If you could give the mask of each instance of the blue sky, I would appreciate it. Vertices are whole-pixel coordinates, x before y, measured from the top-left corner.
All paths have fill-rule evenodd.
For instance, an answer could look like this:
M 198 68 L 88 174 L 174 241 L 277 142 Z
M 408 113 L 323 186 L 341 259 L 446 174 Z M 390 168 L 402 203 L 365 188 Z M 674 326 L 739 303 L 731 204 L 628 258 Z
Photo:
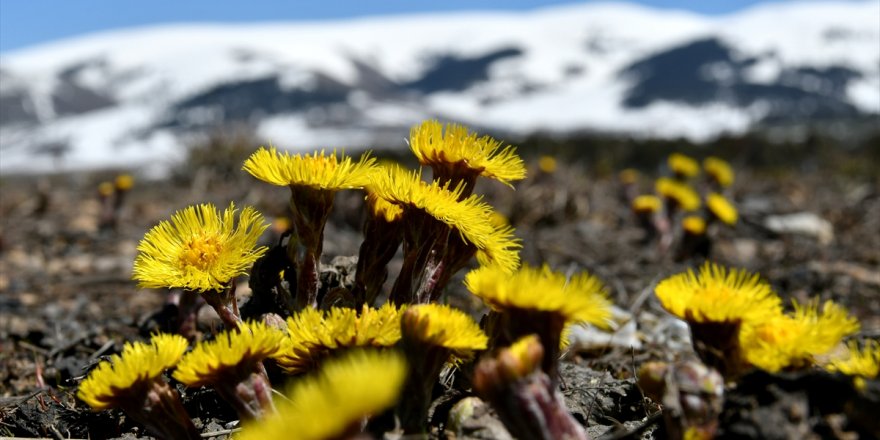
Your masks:
M 67 37 L 104 30 L 163 23 L 200 22 L 240 22 L 329 19 L 418 12 L 469 10 L 525 10 L 554 4 L 575 3 L 569 0 L 447 0 L 439 1 L 407 0 L 299 0 L 261 0 L 239 1 L 195 0 L 0 0 L 0 52 L 12 50 Z M 723 14 L 769 0 L 711 0 L 707 1 L 661 0 L 634 0 L 634 2 L 662 8 L 684 9 L 705 14 Z

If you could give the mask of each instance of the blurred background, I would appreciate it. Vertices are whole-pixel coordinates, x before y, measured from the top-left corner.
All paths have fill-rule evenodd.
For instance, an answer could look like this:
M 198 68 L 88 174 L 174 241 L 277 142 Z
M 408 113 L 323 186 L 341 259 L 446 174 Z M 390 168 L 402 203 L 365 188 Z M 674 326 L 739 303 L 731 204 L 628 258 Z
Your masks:
M 164 177 L 187 159 L 216 160 L 218 151 L 250 150 L 264 143 L 298 151 L 315 148 L 404 149 L 409 126 L 427 118 L 459 122 L 525 148 L 574 154 L 642 157 L 646 149 L 626 146 L 661 145 L 650 151 L 684 148 L 749 149 L 749 156 L 771 162 L 796 150 L 814 154 L 817 149 L 876 154 L 880 89 L 880 1 L 712 1 L 643 0 L 627 2 L 501 1 L 270 2 L 152 1 L 120 5 L 109 0 L 54 2 L 40 0 L 0 2 L 0 172 L 6 175 L 135 167 L 143 176 Z

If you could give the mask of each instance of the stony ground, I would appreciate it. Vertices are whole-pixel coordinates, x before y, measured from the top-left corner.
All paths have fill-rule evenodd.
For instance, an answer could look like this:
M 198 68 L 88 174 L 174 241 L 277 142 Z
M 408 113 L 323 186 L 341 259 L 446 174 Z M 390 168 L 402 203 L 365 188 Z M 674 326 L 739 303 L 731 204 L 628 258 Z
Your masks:
M 190 203 L 202 202 L 257 206 L 268 218 L 285 215 L 287 191 L 213 169 L 193 169 L 190 174 L 160 181 L 138 180 L 115 216 L 97 198 L 98 183 L 115 175 L 107 173 L 2 178 L 0 192 L 0 436 L 71 438 L 131 437 L 145 435 L 119 412 L 94 413 L 74 397 L 76 385 L 90 366 L 121 349 L 123 342 L 148 336 L 167 308 L 167 292 L 137 289 L 129 276 L 138 241 L 149 227 Z M 589 426 L 594 438 L 664 437 L 656 404 L 645 400 L 633 382 L 634 371 L 646 360 L 669 360 L 689 350 L 679 327 L 663 313 L 652 294 L 652 286 L 664 277 L 698 263 L 694 260 L 677 261 L 642 240 L 643 234 L 620 195 L 621 188 L 612 173 L 598 177 L 590 163 L 561 163 L 555 173 L 538 173 L 530 159 L 533 177 L 516 185 L 516 190 L 488 183 L 477 188 L 515 225 L 524 242 L 523 259 L 533 264 L 545 262 L 560 270 L 591 270 L 606 282 L 619 309 L 620 338 L 587 341 L 565 360 L 562 391 L 577 419 Z M 783 297 L 804 300 L 815 296 L 842 302 L 862 323 L 860 338 L 880 338 L 880 177 L 816 171 L 806 174 L 795 163 L 787 173 L 741 168 L 731 194 L 742 214 L 736 228 L 713 227 L 711 260 L 763 273 Z M 824 376 L 782 375 L 753 377 L 729 396 L 722 422 L 722 433 L 737 438 L 854 438 L 858 415 L 816 406 L 830 387 L 847 387 Z M 444 417 L 462 394 L 450 391 L 439 397 L 434 413 L 432 437 L 500 438 L 507 434 L 488 408 L 478 409 L 471 418 L 451 426 Z M 359 242 L 360 202 L 358 195 L 341 193 L 326 233 L 325 264 L 335 256 L 356 255 Z M 234 413 L 209 390 L 185 391 L 184 402 L 207 437 L 225 437 L 237 426 Z M 450 301 L 479 315 L 481 306 L 456 282 L 449 290 Z M 802 214 L 801 230 L 773 231 L 771 217 Z M 879 386 L 872 384 L 872 397 L 856 405 L 866 410 L 880 401 Z M 199 319 L 206 332 L 217 322 L 206 308 Z M 249 293 L 246 282 L 240 282 L 239 297 L 245 301 Z

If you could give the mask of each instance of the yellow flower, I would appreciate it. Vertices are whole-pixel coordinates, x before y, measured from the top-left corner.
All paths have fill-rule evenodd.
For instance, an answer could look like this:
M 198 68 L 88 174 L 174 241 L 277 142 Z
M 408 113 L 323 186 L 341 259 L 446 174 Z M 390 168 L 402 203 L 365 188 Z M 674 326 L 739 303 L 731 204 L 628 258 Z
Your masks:
M 214 340 L 198 343 L 181 361 L 173 375 L 174 378 L 190 387 L 213 385 L 241 374 L 247 375 L 253 372 L 255 364 L 277 353 L 285 336 L 282 331 L 261 322 L 244 322 L 237 329 L 220 333 Z
M 367 417 L 378 414 L 393 406 L 397 401 L 406 376 L 406 363 L 401 355 L 394 352 L 382 352 L 359 350 L 337 359 L 332 359 L 323 364 L 319 371 L 294 383 L 287 393 L 288 399 L 276 402 L 278 410 L 276 414 L 258 422 L 245 426 L 238 440 L 255 440 L 288 438 L 302 440 L 318 440 L 348 438 L 360 431 L 361 422 Z
M 735 225 L 738 218 L 738 213 L 736 207 L 731 204 L 725 197 L 720 194 L 712 192 L 706 196 L 706 204 L 711 214 L 726 224 L 731 225 Z
M 682 226 L 685 231 L 693 235 L 704 235 L 706 228 L 706 223 L 704 219 L 698 216 L 686 216 L 682 221 Z
M 472 318 L 462 311 L 446 305 L 434 304 L 423 304 L 410 307 L 403 313 L 401 324 L 404 337 L 426 347 L 440 347 L 450 350 L 453 356 L 458 359 L 467 359 L 473 351 L 486 349 L 488 341 L 487 337 Z
M 706 173 L 710 176 L 722 187 L 729 187 L 734 181 L 734 173 L 729 163 L 717 157 L 710 156 L 704 160 L 703 167 Z
M 655 191 L 665 198 L 672 200 L 685 211 L 694 211 L 700 208 L 700 198 L 696 191 L 688 185 L 677 181 L 673 179 L 661 177 L 656 180 L 655 185 Z
M 518 377 L 523 377 L 535 371 L 540 366 L 544 349 L 540 345 L 540 341 L 537 335 L 532 334 L 520 338 L 511 345 L 505 350 L 516 361 L 510 366 L 515 368 Z M 567 341 L 567 337 L 562 339 Z
M 476 255 L 478 262 L 482 265 L 494 265 L 512 271 L 516 269 L 520 264 L 519 249 L 522 248 L 521 240 L 514 236 L 514 228 L 510 226 L 497 226 L 492 234 L 487 237 L 484 248 L 477 250 Z M 495 219 L 490 218 L 490 223 L 495 224 Z
M 623 169 L 618 175 L 619 182 L 625 185 L 630 185 L 635 184 L 639 181 L 640 174 L 638 170 L 631 168 Z
M 365 198 L 367 207 L 370 214 L 374 217 L 384 219 L 386 222 L 391 223 L 398 221 L 403 215 L 403 210 L 400 206 L 393 204 L 378 196 L 368 189 L 367 194 Z
M 825 367 L 828 371 L 839 372 L 849 376 L 856 376 L 856 387 L 862 390 L 865 386 L 864 379 L 876 379 L 880 373 L 880 343 L 876 340 L 867 340 L 861 350 L 860 350 L 856 342 L 852 341 L 847 345 L 848 350 L 844 356 L 832 359 Z
M 760 321 L 748 322 L 741 329 L 739 338 L 746 360 L 751 364 L 766 371 L 775 372 L 788 367 L 800 368 L 811 364 L 814 357 L 828 352 L 838 344 L 842 338 L 857 331 L 859 327 L 858 321 L 847 314 L 846 310 L 828 300 L 823 306 L 820 314 L 817 302 L 812 302 L 804 306 L 794 303 L 794 314 L 779 314 Z
M 467 274 L 465 278 L 465 286 L 494 310 L 519 309 L 539 311 L 560 315 L 566 322 L 584 322 L 607 328 L 611 314 L 610 303 L 603 285 L 597 278 L 587 273 L 576 274 L 567 280 L 564 274 L 551 271 L 547 265 L 537 269 L 525 266 L 513 273 L 494 266 L 484 266 Z
M 487 260 L 510 261 L 512 257 L 510 252 L 519 245 L 512 236 L 512 228 L 495 228 L 492 223 L 492 208 L 478 196 L 473 195 L 458 201 L 463 186 L 451 190 L 435 182 L 429 184 L 422 181 L 419 172 L 407 172 L 399 168 L 390 168 L 376 174 L 371 189 L 379 197 L 404 208 L 421 210 L 437 220 L 455 229 L 465 241 L 472 244 L 480 251 L 485 251 L 482 255 Z
M 694 177 L 699 173 L 700 169 L 699 163 L 689 156 L 679 153 L 673 153 L 668 157 L 667 162 L 670 169 L 676 174 L 688 178 Z
M 450 123 L 444 128 L 438 121 L 426 121 L 411 129 L 410 138 L 410 147 L 422 165 L 445 167 L 451 165 L 460 166 L 486 177 L 495 179 L 509 185 L 510 181 L 521 180 L 526 176 L 525 165 L 512 146 L 502 148 L 502 144 L 488 136 L 479 137 L 474 133 L 469 133 L 466 127 Z
M 266 251 L 265 247 L 255 248 L 256 242 L 268 225 L 264 224 L 262 216 L 251 207 L 244 208 L 235 224 L 235 209 L 233 203 L 221 214 L 211 203 L 188 207 L 175 213 L 170 221 L 163 221 L 148 232 L 138 246 L 139 253 L 134 263 L 133 278 L 139 282 L 139 286 L 149 288 L 178 287 L 200 291 L 221 290 L 235 277 L 244 273 Z
M 641 195 L 632 200 L 632 209 L 637 212 L 648 212 L 652 213 L 660 211 L 662 207 L 662 203 L 661 199 L 655 196 L 651 195 Z
M 101 182 L 98 186 L 98 191 L 99 195 L 105 198 L 110 196 L 115 192 L 115 187 L 113 183 L 108 181 L 104 181 L 106 182 Z
M 548 174 L 552 174 L 556 171 L 558 166 L 555 158 L 551 156 L 547 155 L 542 155 L 538 161 L 538 168 L 543 172 Z
M 120 174 L 115 178 L 114 185 L 117 190 L 122 191 L 128 191 L 133 187 L 134 183 L 134 178 L 129 174 Z
M 178 335 L 164 334 L 156 334 L 149 343 L 126 343 L 120 355 L 113 355 L 110 360 L 101 362 L 78 387 L 77 396 L 96 410 L 100 410 L 119 407 L 124 400 L 132 398 L 144 398 L 140 394 L 142 387 L 158 377 L 167 369 L 176 365 L 188 346 L 186 339 Z
M 313 309 L 306 309 L 287 319 L 288 335 L 282 341 L 281 348 L 274 358 L 287 374 L 296 374 L 311 369 L 332 351 L 339 349 L 358 347 L 391 347 L 400 340 L 400 311 L 390 303 L 376 309 L 364 306 L 359 314 L 357 310 L 346 308 L 333 308 L 328 311 Z
M 699 274 L 695 274 L 692 270 L 666 278 L 656 286 L 655 293 L 665 309 L 680 318 L 695 322 L 753 322 L 779 315 L 781 311 L 781 300 L 771 289 L 770 285 L 755 275 L 742 270 L 730 269 L 706 262 L 699 270 Z
M 351 158 L 346 156 L 338 157 L 335 151 L 329 156 L 323 151 L 315 152 L 311 155 L 305 154 L 290 155 L 288 152 L 278 153 L 274 147 L 269 150 L 262 146 L 245 161 L 243 169 L 255 177 L 268 183 L 281 186 L 301 186 L 321 190 L 335 190 L 361 188 L 370 183 L 370 176 L 375 169 L 375 158 L 371 158 L 368 154 L 363 155 L 358 162 L 353 162 Z

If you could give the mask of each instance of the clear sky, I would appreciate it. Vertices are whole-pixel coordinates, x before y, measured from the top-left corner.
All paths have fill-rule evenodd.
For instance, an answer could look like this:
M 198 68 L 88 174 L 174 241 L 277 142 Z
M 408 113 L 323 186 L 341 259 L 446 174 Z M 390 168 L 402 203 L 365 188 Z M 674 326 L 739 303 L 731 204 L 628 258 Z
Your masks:
M 243 22 L 329 19 L 420 12 L 470 10 L 526 10 L 548 5 L 574 3 L 570 0 L 447 0 L 435 1 L 413 0 L 275 0 L 224 1 L 217 0 L 0 0 L 0 52 L 12 50 L 67 37 L 110 29 L 165 23 L 204 22 Z M 630 0 L 634 2 L 662 8 L 684 9 L 705 14 L 724 14 L 758 3 L 774 0 Z

